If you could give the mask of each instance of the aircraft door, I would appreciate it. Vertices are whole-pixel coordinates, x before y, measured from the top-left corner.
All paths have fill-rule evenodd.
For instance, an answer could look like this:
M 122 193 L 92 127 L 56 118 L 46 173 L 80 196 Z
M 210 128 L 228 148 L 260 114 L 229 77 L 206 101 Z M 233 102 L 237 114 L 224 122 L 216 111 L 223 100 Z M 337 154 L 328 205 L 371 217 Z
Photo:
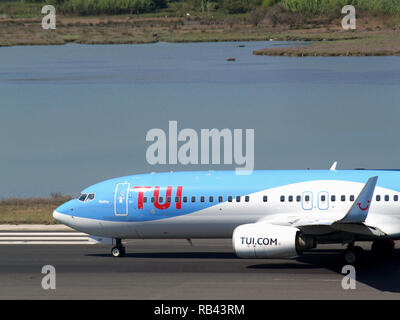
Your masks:
M 128 183 L 118 183 L 115 190 L 114 205 L 114 212 L 116 216 L 127 216 L 128 214 L 128 206 L 129 190 L 130 184 Z

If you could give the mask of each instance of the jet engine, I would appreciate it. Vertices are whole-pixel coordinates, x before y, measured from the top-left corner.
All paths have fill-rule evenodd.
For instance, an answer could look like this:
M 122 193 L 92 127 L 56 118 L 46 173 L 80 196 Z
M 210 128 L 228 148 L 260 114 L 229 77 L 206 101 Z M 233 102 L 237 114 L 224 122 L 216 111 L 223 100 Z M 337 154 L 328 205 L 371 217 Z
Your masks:
M 313 238 L 308 238 L 301 234 L 300 230 L 294 227 L 273 225 L 265 223 L 253 223 L 239 226 L 234 230 L 232 240 L 234 249 L 238 257 L 243 258 L 289 258 L 296 257 L 304 251 L 315 247 L 316 246 Z

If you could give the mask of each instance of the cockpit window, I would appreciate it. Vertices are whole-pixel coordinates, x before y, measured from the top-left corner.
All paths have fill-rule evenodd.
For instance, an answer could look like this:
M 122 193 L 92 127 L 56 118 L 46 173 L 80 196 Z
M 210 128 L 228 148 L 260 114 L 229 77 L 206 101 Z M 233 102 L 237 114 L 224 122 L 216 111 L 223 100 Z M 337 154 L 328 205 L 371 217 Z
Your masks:
M 95 194 L 89 194 L 87 200 L 89 201 L 94 199 L 95 198 Z
M 86 194 L 81 194 L 79 198 L 78 199 L 83 202 L 85 201 L 88 195 Z
M 78 199 L 79 200 L 83 202 L 87 202 L 93 200 L 95 198 L 95 194 L 93 193 L 89 193 L 91 194 L 81 194 Z

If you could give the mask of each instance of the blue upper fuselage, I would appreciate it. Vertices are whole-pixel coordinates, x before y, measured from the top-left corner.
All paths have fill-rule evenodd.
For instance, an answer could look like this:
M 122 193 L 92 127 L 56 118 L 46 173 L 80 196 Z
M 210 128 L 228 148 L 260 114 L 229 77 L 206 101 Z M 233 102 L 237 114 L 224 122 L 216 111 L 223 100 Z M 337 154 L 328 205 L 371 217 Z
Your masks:
M 133 175 L 108 180 L 91 186 L 82 191 L 83 194 L 93 194 L 95 199 L 88 201 L 82 201 L 74 199 L 60 206 L 56 210 L 61 213 L 73 216 L 106 221 L 148 221 L 169 218 L 188 214 L 218 204 L 217 198 L 222 197 L 224 202 L 228 201 L 228 197 L 242 196 L 268 189 L 300 182 L 320 180 L 335 180 L 365 183 L 371 176 L 378 176 L 378 186 L 400 192 L 400 172 L 385 170 L 340 170 L 336 171 L 326 170 L 277 170 L 275 171 L 254 171 L 248 175 L 239 175 L 234 171 L 209 171 L 175 172 Z M 159 187 L 158 197 L 163 198 L 156 205 L 151 201 L 157 187 Z M 208 200 L 210 196 L 215 198 L 215 201 L 200 201 L 200 196 Z M 194 202 L 191 197 L 196 197 Z

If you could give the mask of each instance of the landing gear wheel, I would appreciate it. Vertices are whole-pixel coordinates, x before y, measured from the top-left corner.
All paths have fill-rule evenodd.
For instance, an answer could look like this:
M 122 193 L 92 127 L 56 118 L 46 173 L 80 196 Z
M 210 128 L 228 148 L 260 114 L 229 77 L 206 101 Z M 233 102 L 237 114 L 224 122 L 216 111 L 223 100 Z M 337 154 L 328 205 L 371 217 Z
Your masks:
M 125 254 L 125 248 L 122 246 L 116 246 L 112 248 L 111 252 L 112 256 L 117 257 L 123 257 Z
M 116 241 L 116 245 L 111 249 L 111 252 L 112 256 L 117 257 L 123 257 L 125 254 L 125 248 L 122 244 L 122 240 L 120 238 L 116 238 L 115 241 Z
M 347 248 L 344 253 L 344 258 L 347 264 L 356 264 L 362 261 L 363 255 L 363 250 L 361 247 L 357 246 L 351 246 Z
M 395 245 L 394 246 L 394 241 L 390 239 L 385 239 L 383 240 L 376 240 L 372 243 L 371 247 L 371 251 L 376 255 L 380 257 L 390 257 L 393 253 Z

